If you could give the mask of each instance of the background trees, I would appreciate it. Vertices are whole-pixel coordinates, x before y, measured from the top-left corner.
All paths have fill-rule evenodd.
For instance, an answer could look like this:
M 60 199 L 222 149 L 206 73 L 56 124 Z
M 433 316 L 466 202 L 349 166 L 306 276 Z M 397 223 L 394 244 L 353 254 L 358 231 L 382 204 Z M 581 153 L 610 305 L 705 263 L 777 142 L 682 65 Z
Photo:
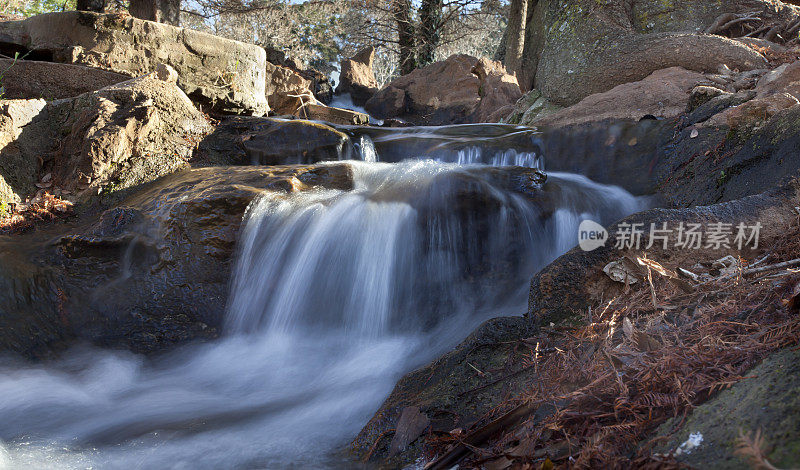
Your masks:
M 517 23 L 521 22 L 506 0 L 187 0 L 61 0 L 0 0 L 0 7 L 7 14 L 26 16 L 47 12 L 80 9 L 97 10 L 99 5 L 109 11 L 128 11 L 135 17 L 187 27 L 281 51 L 307 65 L 328 73 L 333 72 L 342 58 L 350 57 L 363 47 L 371 45 L 378 47 L 374 66 L 378 81 L 382 84 L 391 78 L 456 53 L 465 53 L 478 56 L 493 56 L 502 38 L 511 11 L 511 19 Z M 510 0 L 517 3 L 531 0 Z

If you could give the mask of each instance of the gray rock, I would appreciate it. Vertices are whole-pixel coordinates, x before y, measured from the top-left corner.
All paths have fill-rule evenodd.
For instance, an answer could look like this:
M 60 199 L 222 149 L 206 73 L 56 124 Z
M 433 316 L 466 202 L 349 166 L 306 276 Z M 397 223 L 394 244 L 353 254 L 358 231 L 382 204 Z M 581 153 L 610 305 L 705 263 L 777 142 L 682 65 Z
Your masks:
M 178 86 L 189 96 L 203 105 L 223 113 L 263 115 L 269 110 L 264 92 L 266 55 L 260 47 L 218 37 L 196 31 L 138 19 L 122 14 L 101 14 L 74 11 L 39 15 L 20 21 L 0 21 L 0 44 L 27 49 L 37 56 L 58 62 L 84 65 L 131 76 L 137 76 L 152 72 L 162 63 L 173 67 L 178 73 Z

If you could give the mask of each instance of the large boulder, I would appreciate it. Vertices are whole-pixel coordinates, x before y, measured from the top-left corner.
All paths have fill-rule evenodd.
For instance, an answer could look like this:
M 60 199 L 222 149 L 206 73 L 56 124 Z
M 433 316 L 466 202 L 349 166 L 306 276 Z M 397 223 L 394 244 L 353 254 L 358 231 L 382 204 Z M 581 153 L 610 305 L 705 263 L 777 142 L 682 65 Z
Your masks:
M 27 357 L 42 357 L 78 341 L 148 353 L 161 351 L 192 340 L 216 338 L 222 327 L 235 248 L 244 213 L 252 200 L 260 195 L 273 194 L 278 198 L 284 193 L 321 187 L 344 190 L 352 189 L 352 168 L 346 164 L 311 167 L 240 167 L 185 170 L 138 188 L 118 205 L 100 213 L 86 213 L 67 225 L 55 225 L 2 241 L 0 289 L 0 351 L 18 353 Z
M 41 98 L 47 100 L 53 100 L 73 97 L 130 79 L 130 76 L 99 69 L 77 65 L 37 61 L 4 59 L 0 58 L 0 70 L 4 70 L 2 81 L 2 99 L 32 99 Z
M 311 81 L 303 77 L 288 67 L 267 63 L 266 66 L 266 85 L 265 90 L 268 102 L 272 111 L 279 115 L 293 115 L 306 103 L 315 103 L 314 95 L 310 89 Z
M 282 66 L 291 70 L 305 79 L 310 81 L 310 89 L 317 100 L 325 104 L 330 104 L 333 98 L 334 93 L 333 88 L 326 74 L 313 68 L 307 66 L 296 58 L 289 56 L 284 52 L 275 48 L 266 46 L 265 50 L 267 54 L 267 62 L 276 65 Z
M 144 183 L 187 166 L 196 144 L 212 129 L 204 115 L 197 110 L 189 99 L 175 84 L 145 76 L 108 87 L 70 99 L 51 102 L 42 108 L 17 136 L 14 146 L 20 157 L 16 172 L 26 171 L 24 184 L 20 177 L 14 178 L 22 193 L 28 194 L 34 189 L 33 185 L 40 177 L 49 190 L 63 192 L 81 200 L 86 200 L 99 194 L 106 195 Z M 4 168 L 4 175 L 14 175 L 14 170 Z M 5 148 L 1 157 L 6 160 Z
M 365 107 L 369 113 L 381 119 L 398 118 L 417 124 L 434 125 L 481 122 L 485 120 L 499 109 L 512 105 L 522 96 L 514 77 L 507 74 L 500 64 L 462 54 L 450 56 L 444 61 L 434 63 L 394 80 L 368 100 Z
M 645 116 L 674 118 L 686 111 L 693 89 L 702 84 L 714 84 L 700 73 L 686 70 L 679 67 L 673 67 L 654 72 L 642 80 L 618 85 L 606 92 L 590 95 L 576 104 L 557 112 L 538 116 L 521 124 L 542 126 L 565 125 L 612 119 L 625 119 L 638 120 Z
M 23 196 L 33 191 L 37 172 L 38 161 L 34 159 L 16 142 L 25 127 L 39 114 L 46 104 L 45 100 L 36 99 L 32 100 L 0 100 L 0 217 L 8 213 L 10 203 L 19 202 Z
M 485 58 L 480 58 L 471 71 L 480 81 L 479 93 L 480 99 L 472 117 L 472 122 L 498 122 L 522 96 L 516 77 L 507 73 L 505 69 L 500 62 L 489 60 Z
M 339 81 L 336 91 L 336 95 L 346 94 L 350 95 L 354 104 L 358 106 L 363 106 L 379 90 L 379 86 L 374 74 L 373 65 L 375 54 L 375 47 L 371 46 L 359 51 L 354 57 L 341 61 L 341 67 Z
M 225 113 L 263 115 L 268 111 L 265 93 L 265 51 L 260 47 L 218 37 L 196 31 L 138 19 L 124 14 L 99 14 L 76 11 L 38 15 L 21 21 L 0 21 L 0 44 L 7 49 L 15 47 L 30 52 L 33 58 L 51 60 L 57 62 L 84 65 L 136 77 L 154 71 L 160 63 L 168 65 L 178 71 L 178 86 L 194 100 L 218 112 Z
M 243 117 L 232 117 L 219 124 L 210 135 L 201 142 L 195 154 L 195 163 L 213 165 L 267 165 L 304 164 L 353 158 L 356 153 L 349 135 L 329 125 L 300 119 L 292 120 L 269 118 Z
M 633 2 L 614 0 L 599 3 L 594 0 L 542 0 L 535 3 L 527 24 L 520 84 L 523 89 L 538 88 L 551 103 L 561 106 L 569 106 L 592 94 L 603 92 L 621 84 L 641 80 L 657 70 L 677 66 L 700 72 L 715 72 L 721 64 L 740 71 L 763 68 L 767 65 L 765 58 L 755 50 L 741 42 L 719 36 L 701 33 L 722 14 L 754 12 L 766 21 L 774 19 L 790 19 L 798 14 L 797 8 L 769 0 L 737 0 L 732 2 L 675 0 L 644 0 Z

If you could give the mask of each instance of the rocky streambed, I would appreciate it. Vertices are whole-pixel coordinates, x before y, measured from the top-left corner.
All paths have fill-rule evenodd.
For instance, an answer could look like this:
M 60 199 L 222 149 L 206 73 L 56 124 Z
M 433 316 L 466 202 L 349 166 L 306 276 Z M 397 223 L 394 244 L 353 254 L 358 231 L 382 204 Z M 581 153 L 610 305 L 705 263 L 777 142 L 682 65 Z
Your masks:
M 501 119 L 512 122 L 393 128 L 350 125 L 364 120 L 349 114 L 342 124 L 261 116 L 298 82 L 283 65 L 267 64 L 260 48 L 116 15 L 70 13 L 1 24 L 2 51 L 23 50 L 34 60 L 20 63 L 48 94 L 33 97 L 21 79 L 3 84 L 16 98 L 0 101 L 0 192 L 4 214 L 0 250 L 0 394 L 0 464 L 35 468 L 132 467 L 238 468 L 387 466 L 461 464 L 502 468 L 558 463 L 693 464 L 735 469 L 745 461 L 733 454 L 738 432 L 761 430 L 771 449 L 763 457 L 782 466 L 796 465 L 797 407 L 790 346 L 796 345 L 795 266 L 799 199 L 796 178 L 800 163 L 800 62 L 795 50 L 708 35 L 631 31 L 617 39 L 626 48 L 650 37 L 660 48 L 705 41 L 732 60 L 717 64 L 706 54 L 693 60 L 650 51 L 621 83 L 593 79 L 607 69 L 572 57 L 555 60 L 563 50 L 531 33 L 539 70 L 529 62 L 521 79 L 540 87 L 519 99 L 517 82 L 493 62 L 458 56 L 402 77 L 382 90 L 354 86 L 369 109 L 413 122 L 437 124 Z M 664 226 L 694 225 L 703 234 L 721 226 L 760 226 L 758 243 L 675 248 L 681 236 L 676 230 L 654 245 L 645 242 Z M 573 41 L 584 41 L 571 27 L 599 17 L 541 2 L 533 12 Z M 659 360 L 681 348 L 692 351 L 674 382 L 645 381 L 634 371 L 671 369 Z M 594 220 L 611 235 L 606 245 L 587 252 L 577 246 L 579 224 Z M 242 65 L 240 86 L 228 90 L 213 81 L 233 63 Z M 454 79 L 465 85 L 445 100 L 425 85 Z M 638 224 L 642 243 L 615 246 L 626 229 Z M 697 432 L 706 437 L 696 452 L 675 453 Z M 700 20 L 655 15 L 666 29 Z M 791 18 L 792 7 L 781 6 L 764 18 Z M 578 404 L 605 416 L 578 419 Z M 575 61 L 579 76 L 552 72 Z M 746 379 L 750 373 L 769 378 L 765 389 Z M 738 330 L 704 330 L 706 325 L 735 324 Z M 593 87 L 572 87 L 573 80 L 590 80 Z M 665 421 L 677 409 L 691 417 Z M 616 434 L 636 445 L 618 446 Z

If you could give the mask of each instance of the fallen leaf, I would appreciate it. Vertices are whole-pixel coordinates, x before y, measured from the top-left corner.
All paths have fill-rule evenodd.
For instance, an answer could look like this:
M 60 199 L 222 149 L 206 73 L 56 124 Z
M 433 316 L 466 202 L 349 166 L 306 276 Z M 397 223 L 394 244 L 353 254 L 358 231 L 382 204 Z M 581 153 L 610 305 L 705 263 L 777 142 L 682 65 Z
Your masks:
M 501 457 L 501 458 L 484 463 L 484 468 L 487 470 L 504 470 L 512 465 L 512 461 L 505 457 Z
M 402 411 L 396 427 L 396 431 L 390 445 L 389 458 L 405 450 L 407 446 L 417 439 L 429 425 L 430 421 L 426 415 L 420 412 L 419 407 L 405 407 Z
M 724 257 L 714 261 L 711 266 L 712 270 L 717 271 L 710 273 L 721 276 L 735 274 L 740 271 L 741 267 L 739 260 L 731 255 L 728 255 Z
M 625 335 L 629 340 L 633 340 L 635 331 L 633 326 L 632 323 L 628 317 L 623 318 L 623 331 Z
M 526 438 L 521 440 L 519 444 L 508 451 L 506 454 L 515 457 L 525 457 L 534 454 L 537 440 L 532 438 Z
M 624 259 L 610 262 L 602 269 L 613 281 L 623 283 L 630 285 L 637 283 L 639 280 L 634 269 L 626 264 Z
M 794 285 L 791 296 L 787 302 L 787 307 L 791 310 L 796 310 L 800 309 L 800 281 Z

